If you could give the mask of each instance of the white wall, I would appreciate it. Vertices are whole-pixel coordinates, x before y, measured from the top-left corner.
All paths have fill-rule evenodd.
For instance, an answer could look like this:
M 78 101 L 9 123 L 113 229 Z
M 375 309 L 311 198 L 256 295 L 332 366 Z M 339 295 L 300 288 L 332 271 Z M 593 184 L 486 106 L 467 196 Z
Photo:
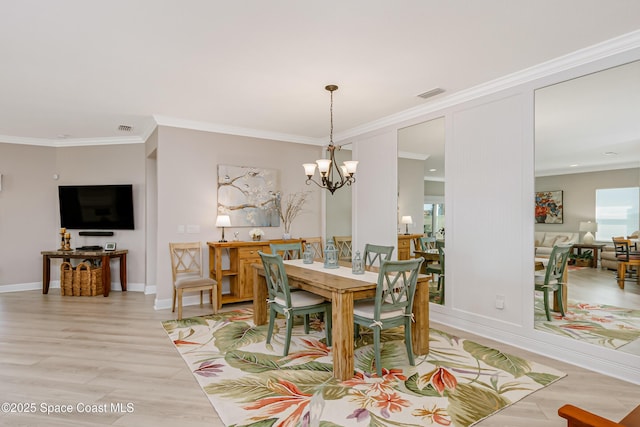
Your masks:
M 208 249 L 205 245 L 207 241 L 219 241 L 222 231 L 215 227 L 217 204 L 217 165 L 221 164 L 279 169 L 280 173 L 280 183 L 283 194 L 306 190 L 311 191 L 311 197 L 300 216 L 294 220 L 291 229 L 292 237 L 320 236 L 322 220 L 321 203 L 321 189 L 313 185 L 306 185 L 302 164 L 320 158 L 322 147 L 288 143 L 284 142 L 166 127 L 160 127 L 158 131 L 157 178 L 157 283 L 156 308 L 171 307 L 172 289 L 168 242 L 199 241 L 203 244 L 205 267 L 208 272 Z M 248 232 L 252 227 L 232 227 L 226 228 L 225 234 L 226 240 L 232 240 L 234 231 L 238 231 L 240 240 L 249 240 Z M 282 225 L 278 227 L 262 227 L 266 239 L 281 238 L 284 230 Z M 196 225 L 201 231 L 194 233 L 178 233 L 178 225 Z

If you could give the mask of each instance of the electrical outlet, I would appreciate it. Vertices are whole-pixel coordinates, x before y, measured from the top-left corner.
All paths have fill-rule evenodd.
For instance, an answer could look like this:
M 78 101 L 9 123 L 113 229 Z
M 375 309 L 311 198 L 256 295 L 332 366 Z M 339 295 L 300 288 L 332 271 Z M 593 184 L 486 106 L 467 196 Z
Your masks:
M 495 306 L 498 309 L 504 309 L 504 307 L 505 299 L 503 295 L 496 295 Z

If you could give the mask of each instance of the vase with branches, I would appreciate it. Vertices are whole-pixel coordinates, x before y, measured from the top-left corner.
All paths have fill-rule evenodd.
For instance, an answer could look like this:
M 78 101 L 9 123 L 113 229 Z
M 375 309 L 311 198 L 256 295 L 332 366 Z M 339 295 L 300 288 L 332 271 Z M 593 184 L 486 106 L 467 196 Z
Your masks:
M 290 238 L 290 230 L 293 220 L 301 213 L 303 208 L 309 197 L 309 191 L 299 191 L 301 192 L 289 193 L 284 199 L 279 191 L 276 195 L 276 209 L 284 227 L 284 238 Z

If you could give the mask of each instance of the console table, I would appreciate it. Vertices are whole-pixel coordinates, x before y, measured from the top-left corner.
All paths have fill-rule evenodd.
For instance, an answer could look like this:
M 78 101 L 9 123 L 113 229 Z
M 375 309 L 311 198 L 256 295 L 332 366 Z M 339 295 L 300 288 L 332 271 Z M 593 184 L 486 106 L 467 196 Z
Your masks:
M 127 250 L 101 251 L 81 251 L 73 250 L 69 251 L 59 250 L 53 251 L 42 251 L 43 261 L 43 294 L 47 294 L 49 290 L 50 280 L 50 260 L 53 258 L 60 258 L 67 262 L 73 259 L 97 259 L 101 260 L 103 288 L 103 293 L 104 297 L 109 296 L 111 285 L 111 276 L 110 263 L 111 259 L 116 258 L 120 259 L 120 279 L 122 291 L 126 291 L 127 282 L 126 265 L 126 260 Z

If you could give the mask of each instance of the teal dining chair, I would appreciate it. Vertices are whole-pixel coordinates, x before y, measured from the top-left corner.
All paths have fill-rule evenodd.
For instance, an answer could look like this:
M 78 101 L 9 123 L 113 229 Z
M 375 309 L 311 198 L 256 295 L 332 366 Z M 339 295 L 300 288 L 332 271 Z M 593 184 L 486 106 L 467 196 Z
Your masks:
M 283 260 L 288 260 L 301 259 L 303 251 L 302 244 L 301 242 L 294 242 L 290 243 L 272 243 L 269 245 L 272 254 L 278 254 L 282 256 Z
M 434 237 L 427 237 L 423 236 L 418 239 L 418 240 L 420 244 L 420 250 L 425 251 L 429 250 L 436 249 L 436 240 L 438 240 Z
M 390 260 L 395 246 L 386 246 L 370 244 L 366 243 L 365 246 L 364 255 L 364 259 L 365 267 L 373 266 L 379 264 L 384 260 Z
M 544 306 L 547 320 L 551 321 L 549 297 L 550 292 L 556 292 L 556 300 L 562 316 L 565 315 L 563 303 L 563 281 L 564 271 L 566 267 L 568 258 L 572 245 L 558 245 L 553 247 L 546 267 L 543 274 L 535 274 L 534 279 L 535 290 L 543 292 Z
M 363 326 L 371 329 L 374 337 L 375 367 L 378 376 L 382 376 L 381 353 L 381 330 L 404 326 L 405 343 L 409 362 L 412 366 L 415 364 L 412 346 L 411 329 L 413 305 L 419 271 L 424 258 L 417 258 L 412 260 L 392 261 L 382 261 L 378 274 L 376 293 L 374 300 L 363 300 L 354 302 L 354 327 L 356 336 L 359 336 L 359 328 Z
M 309 334 L 309 314 L 321 313 L 324 315 L 327 346 L 331 346 L 331 331 L 332 325 L 331 302 L 325 301 L 323 297 L 302 290 L 291 292 L 282 257 L 277 254 L 268 254 L 258 251 L 264 267 L 268 291 L 269 315 L 269 323 L 266 343 L 270 345 L 277 314 L 282 314 L 286 320 L 286 334 L 284 348 L 284 356 L 288 355 L 289 351 L 294 320 L 294 316 L 299 315 L 304 316 L 304 327 L 305 333 Z

